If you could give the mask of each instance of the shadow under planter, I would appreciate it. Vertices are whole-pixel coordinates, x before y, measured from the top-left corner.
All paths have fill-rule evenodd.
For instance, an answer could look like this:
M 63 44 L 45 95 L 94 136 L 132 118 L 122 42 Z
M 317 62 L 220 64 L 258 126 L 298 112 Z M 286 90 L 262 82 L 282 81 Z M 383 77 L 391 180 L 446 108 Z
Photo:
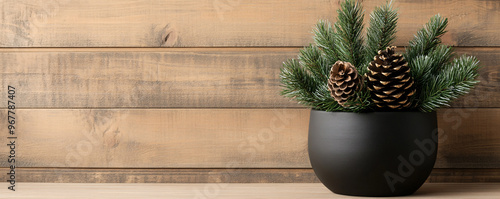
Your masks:
M 380 112 L 364 113 L 330 112 L 311 110 L 308 141 L 308 147 L 311 164 L 315 173 L 323 184 L 332 191 L 339 194 L 361 196 L 397 196 L 413 194 L 425 181 L 430 174 L 436 160 L 438 137 L 437 120 L 436 113 L 408 112 Z

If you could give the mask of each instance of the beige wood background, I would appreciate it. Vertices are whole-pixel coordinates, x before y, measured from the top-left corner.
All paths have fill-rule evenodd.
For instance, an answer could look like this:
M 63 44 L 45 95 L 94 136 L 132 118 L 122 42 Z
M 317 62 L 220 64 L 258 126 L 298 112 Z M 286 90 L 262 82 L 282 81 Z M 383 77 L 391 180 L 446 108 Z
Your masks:
M 191 1 L 177 0 L 130 0 L 88 1 L 50 0 L 46 1 L 14 0 L 1 0 L 0 37 L 0 100 L 3 108 L 0 114 L 0 125 L 6 130 L 7 84 L 17 88 L 18 168 L 18 180 L 26 182 L 317 182 L 307 158 L 307 135 L 309 110 L 279 95 L 279 68 L 284 60 L 296 57 L 299 49 L 312 41 L 311 27 L 320 19 L 333 20 L 340 1 L 320 0 L 302 1 L 258 0 L 254 1 L 232 0 Z M 448 32 L 443 38 L 444 43 L 456 46 L 457 53 L 475 55 L 482 61 L 481 82 L 468 96 L 456 101 L 452 107 L 438 111 L 439 125 L 445 133 L 445 138 L 440 145 L 438 161 L 429 180 L 433 182 L 500 182 L 500 62 L 500 0 L 457 0 L 425 1 L 399 0 L 394 4 L 401 9 L 396 45 L 404 47 L 416 31 L 435 13 L 440 13 L 450 20 Z M 365 0 L 366 18 L 374 6 L 382 4 L 385 0 Z M 6 171 L 7 161 L 0 161 L 0 172 Z M 0 154 L 7 154 L 7 147 L 0 147 Z M 7 143 L 6 136 L 0 136 L 0 143 Z

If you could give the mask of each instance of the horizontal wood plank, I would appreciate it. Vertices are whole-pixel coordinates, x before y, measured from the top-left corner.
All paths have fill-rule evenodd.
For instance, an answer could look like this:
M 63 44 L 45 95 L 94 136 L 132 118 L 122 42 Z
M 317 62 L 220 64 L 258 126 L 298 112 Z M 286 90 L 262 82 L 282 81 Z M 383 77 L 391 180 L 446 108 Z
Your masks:
M 139 107 L 147 108 L 164 107 L 299 107 L 298 103 L 293 103 L 279 95 L 279 69 L 283 61 L 296 56 L 298 49 L 237 49 L 219 48 L 217 49 L 176 49 L 163 51 L 154 49 L 119 49 L 109 50 L 81 49 L 76 52 L 66 49 L 5 50 L 0 54 L 1 66 L 0 76 L 2 88 L 11 85 L 18 88 L 18 107 L 33 108 Z M 7 92 L 1 92 L 0 96 L 6 98 Z
M 16 129 L 18 133 L 19 153 L 17 167 L 82 167 L 105 168 L 123 167 L 136 168 L 292 168 L 309 166 L 306 143 L 309 112 L 304 109 L 149 109 L 105 109 L 101 110 L 85 109 L 19 109 L 16 113 Z M 7 126 L 6 111 L 0 111 L 1 126 Z M 9 154 L 9 147 L 0 147 L 0 154 Z M 1 143 L 8 143 L 6 136 L 0 137 Z M 0 166 L 7 166 L 7 161 L 0 161 Z
M 438 160 L 435 166 L 437 168 L 500 168 L 500 135 L 499 131 L 500 127 L 500 109 L 485 109 L 481 108 L 461 109 L 444 109 L 439 112 L 439 122 L 438 126 L 443 130 L 444 134 L 442 141 L 439 145 Z
M 92 49 L 42 49 L 2 49 L 0 55 L 0 86 L 4 89 L 8 84 L 18 88 L 18 108 L 167 108 L 260 107 L 264 108 L 285 107 L 302 107 L 296 103 L 279 95 L 281 88 L 279 84 L 279 70 L 283 61 L 297 56 L 299 48 L 211 48 L 139 49 Z M 471 94 L 454 102 L 453 107 L 500 107 L 500 48 L 458 48 L 456 53 L 476 55 L 481 61 L 482 67 L 479 86 Z M 0 92 L 0 98 L 5 99 L 7 92 Z
M 17 113 L 16 129 L 19 133 L 18 137 L 19 149 L 19 167 L 68 167 L 91 168 L 310 168 L 307 151 L 307 137 L 309 114 L 309 109 L 97 109 L 19 109 Z M 435 168 L 500 168 L 500 134 L 497 133 L 500 128 L 500 109 L 456 109 L 442 109 L 438 115 L 439 127 L 444 133 L 440 142 Z M 6 126 L 6 112 L 2 111 L 0 115 L 0 122 Z M 8 147 L 0 147 L 0 153 L 8 154 Z M 7 143 L 7 137 L 0 137 L 0 143 Z M 7 167 L 7 161 L 0 161 L 0 166 Z
M 318 183 L 320 182 L 312 169 L 233 169 L 229 168 L 211 169 L 159 169 L 107 168 L 16 168 L 16 175 L 17 182 L 64 183 Z M 434 183 L 489 183 L 493 182 L 500 183 L 500 169 L 434 169 L 427 181 Z M 5 173 L 10 171 L 5 168 L 0 168 L 0 172 Z
M 433 169 L 431 174 L 427 180 L 427 182 L 438 183 L 493 183 L 500 183 L 500 168 L 492 169 L 478 169 L 472 168 L 470 169 Z
M 339 7 L 339 1 L 315 0 L 308 1 L 296 0 L 283 1 L 275 0 L 259 0 L 251 1 L 229 0 L 194 1 L 176 0 L 167 1 L 123 0 L 100 1 L 96 0 L 78 0 L 74 1 L 64 0 L 32 1 L 6 0 L 0 6 L 3 16 L 0 20 L 0 46 L 5 47 L 160 47 L 171 46 L 182 47 L 247 46 L 304 46 L 313 41 L 311 31 L 314 24 L 321 19 L 335 20 L 336 11 Z M 472 0 L 466 1 L 452 0 L 430 1 L 399 0 L 395 2 L 395 7 L 399 8 L 400 15 L 397 45 L 405 45 L 432 15 L 439 13 L 450 20 L 447 34 L 443 39 L 447 44 L 461 46 L 500 46 L 500 40 L 500 16 L 499 12 L 500 2 L 495 0 Z M 369 14 L 375 6 L 383 4 L 385 0 L 364 1 L 365 13 L 365 24 L 368 24 Z
M 218 169 L 132 169 L 128 168 L 124 169 L 107 168 L 98 169 L 76 168 L 18 168 L 16 171 L 16 179 L 20 182 L 68 183 L 306 183 L 319 182 L 312 169 L 224 169 L 226 168 Z M 6 173 L 10 172 L 3 167 L 0 172 Z
M 162 184 L 150 184 L 138 183 L 134 184 L 126 183 L 119 184 L 113 183 L 106 184 L 86 183 L 23 183 L 18 185 L 16 192 L 1 188 L 0 193 L 2 198 L 16 199 L 20 198 L 57 199 L 62 199 L 71 198 L 78 199 L 97 198 L 106 199 L 111 198 L 134 199 L 138 198 L 187 199 L 202 199 L 206 198 L 225 199 L 260 199 L 264 198 L 281 199 L 301 199 L 305 198 L 314 199 L 348 199 L 353 197 L 335 194 L 319 183 L 266 183 L 224 184 L 220 183 Z M 398 198 L 429 199 L 441 198 L 444 199 L 497 199 L 500 195 L 500 183 L 425 183 L 414 195 L 398 197 Z M 7 185 L 3 182 L 1 185 Z

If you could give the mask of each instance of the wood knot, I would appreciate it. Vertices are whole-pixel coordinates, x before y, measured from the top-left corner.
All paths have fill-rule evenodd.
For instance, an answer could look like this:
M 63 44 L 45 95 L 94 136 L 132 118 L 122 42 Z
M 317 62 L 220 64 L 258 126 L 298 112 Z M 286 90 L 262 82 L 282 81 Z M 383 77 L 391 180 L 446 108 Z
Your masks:
M 103 137 L 104 141 L 104 145 L 109 148 L 115 148 L 120 144 L 122 135 L 118 128 L 115 129 L 110 129 L 105 132 L 104 133 Z
M 162 27 L 160 34 L 161 46 L 164 47 L 172 47 L 177 43 L 178 37 L 178 32 L 176 28 L 173 24 L 167 24 L 163 29 Z

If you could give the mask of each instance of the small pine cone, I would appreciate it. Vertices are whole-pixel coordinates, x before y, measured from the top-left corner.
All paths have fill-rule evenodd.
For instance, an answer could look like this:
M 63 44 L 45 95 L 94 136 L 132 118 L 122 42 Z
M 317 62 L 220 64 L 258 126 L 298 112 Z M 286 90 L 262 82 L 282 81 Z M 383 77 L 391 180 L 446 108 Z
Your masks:
M 345 107 L 345 103 L 347 102 L 348 98 L 352 96 L 358 88 L 360 84 L 361 79 L 355 67 L 349 62 L 337 61 L 331 68 L 330 72 L 330 76 L 328 82 L 328 88 L 332 97 L 341 105 Z
M 373 61 L 369 64 L 367 76 L 368 79 L 367 84 L 368 88 L 371 92 L 371 96 L 372 100 L 376 106 L 382 109 L 400 109 L 407 108 L 411 106 L 410 96 L 414 95 L 415 93 L 414 81 L 410 73 L 410 69 L 407 62 L 401 54 L 394 54 L 396 46 L 386 47 L 386 50 L 379 50 Z

